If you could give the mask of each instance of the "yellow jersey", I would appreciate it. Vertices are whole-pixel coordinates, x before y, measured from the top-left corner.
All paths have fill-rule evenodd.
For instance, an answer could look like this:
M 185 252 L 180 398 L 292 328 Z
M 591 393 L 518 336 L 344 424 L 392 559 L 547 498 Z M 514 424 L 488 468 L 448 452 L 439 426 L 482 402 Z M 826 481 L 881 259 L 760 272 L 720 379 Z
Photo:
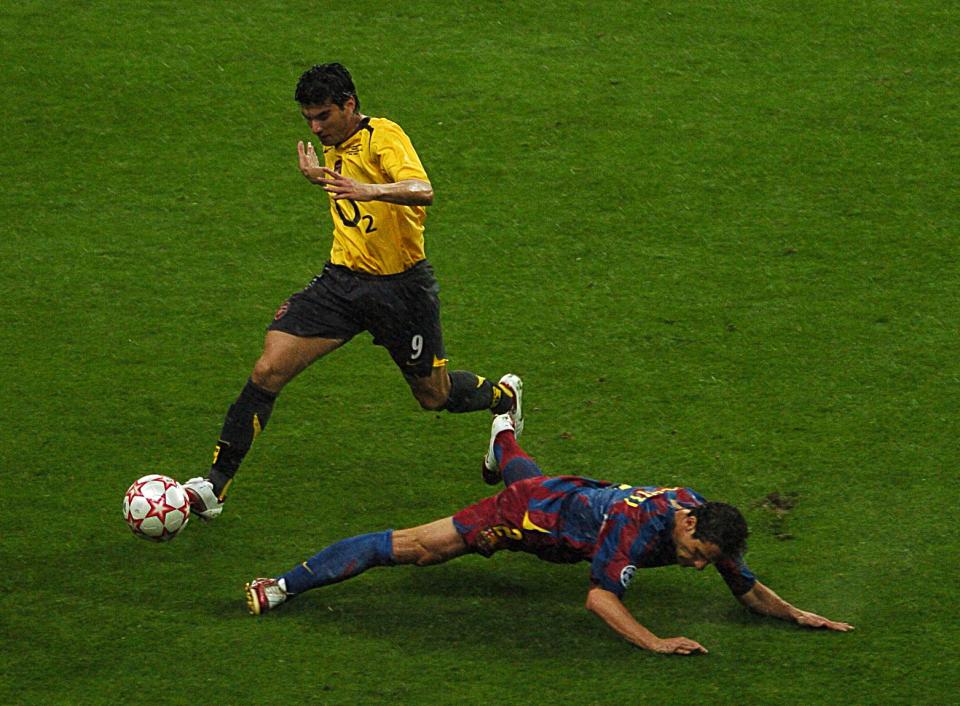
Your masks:
M 330 262 L 358 271 L 378 275 L 394 274 L 405 271 L 425 257 L 423 230 L 427 210 L 421 206 L 407 206 L 380 201 L 357 202 L 347 199 L 336 200 L 329 194 L 330 210 L 334 226 Z M 343 175 L 364 183 L 391 183 L 409 179 L 429 180 L 412 143 L 399 125 L 385 118 L 363 118 L 358 131 L 340 144 L 323 148 L 325 166 Z

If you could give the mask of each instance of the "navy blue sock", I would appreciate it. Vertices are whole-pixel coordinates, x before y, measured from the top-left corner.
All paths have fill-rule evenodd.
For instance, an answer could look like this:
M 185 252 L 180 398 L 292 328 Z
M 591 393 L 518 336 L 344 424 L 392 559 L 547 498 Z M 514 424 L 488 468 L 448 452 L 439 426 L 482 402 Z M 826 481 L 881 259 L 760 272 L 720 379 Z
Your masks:
M 249 379 L 234 404 L 229 407 L 215 450 L 213 462 L 208 476 L 213 484 L 214 493 L 222 500 L 239 467 L 254 441 L 267 424 L 278 394 L 262 388 Z
M 539 467 L 531 458 L 524 456 L 515 456 L 502 467 L 502 473 L 504 484 L 508 486 L 517 481 L 543 475 Z
M 336 542 L 280 577 L 285 581 L 288 594 L 297 594 L 307 590 L 347 580 L 375 566 L 391 565 L 395 563 L 392 554 L 392 529 L 380 532 L 364 534 Z
M 507 413 L 513 406 L 513 392 L 507 387 L 467 371 L 453 371 L 449 373 L 451 387 L 445 409 L 450 412 L 459 413 L 488 409 L 495 414 Z

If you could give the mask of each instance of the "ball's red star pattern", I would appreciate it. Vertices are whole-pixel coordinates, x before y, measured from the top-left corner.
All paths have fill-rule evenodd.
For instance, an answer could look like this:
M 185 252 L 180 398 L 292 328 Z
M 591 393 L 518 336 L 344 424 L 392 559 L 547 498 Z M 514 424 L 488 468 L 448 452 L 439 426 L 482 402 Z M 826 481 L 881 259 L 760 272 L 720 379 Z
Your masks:
M 156 541 L 166 541 L 173 538 L 186 522 L 189 516 L 189 504 L 185 491 L 179 493 L 182 502 L 173 505 L 168 499 L 168 491 L 180 488 L 179 484 L 171 478 L 156 474 L 152 474 L 139 479 L 132 484 L 125 495 L 124 508 L 125 521 L 134 533 L 142 537 Z M 131 510 L 139 497 L 142 503 L 146 502 L 147 510 L 142 517 L 136 517 Z M 155 535 L 146 533 L 143 528 L 145 522 L 156 517 L 156 522 L 151 523 L 152 528 L 147 531 L 155 532 L 159 522 L 159 534 Z M 176 519 L 170 518 L 176 526 L 173 530 L 167 525 L 170 514 L 179 512 L 181 516 L 179 524 Z M 173 494 L 172 499 L 175 504 L 177 495 Z
M 155 499 L 148 499 L 150 508 L 144 518 L 157 517 L 163 525 L 165 524 L 166 516 L 172 511 L 176 509 L 166 501 L 166 496 L 165 494 Z

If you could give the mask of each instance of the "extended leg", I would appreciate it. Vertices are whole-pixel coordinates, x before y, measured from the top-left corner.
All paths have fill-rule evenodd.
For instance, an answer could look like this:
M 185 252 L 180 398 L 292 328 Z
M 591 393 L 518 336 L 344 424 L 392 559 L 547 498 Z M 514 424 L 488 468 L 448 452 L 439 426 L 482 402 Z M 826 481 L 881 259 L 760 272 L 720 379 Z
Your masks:
M 338 541 L 292 569 L 278 578 L 282 581 L 282 585 L 289 595 L 299 594 L 307 590 L 347 580 L 375 566 L 390 565 L 394 563 L 391 539 L 392 529 L 380 532 L 365 534 Z
M 414 564 L 422 566 L 442 563 L 465 552 L 466 546 L 454 527 L 450 517 L 424 525 L 404 530 L 389 530 L 361 535 L 336 542 L 282 576 L 289 594 L 296 594 L 311 589 L 347 580 L 375 566 L 399 564 Z
M 214 457 L 208 477 L 219 500 L 223 500 L 227 488 L 252 444 L 269 420 L 277 394 L 259 386 L 250 378 L 237 399 L 227 412 L 214 453 Z
M 252 374 L 235 402 L 228 410 L 215 448 L 214 457 L 208 477 L 192 478 L 183 484 L 190 498 L 192 511 L 204 519 L 213 519 L 220 514 L 227 489 L 254 441 L 267 424 L 278 394 L 286 384 L 313 362 L 343 344 L 343 340 L 296 336 L 278 331 L 270 331 L 266 334 L 264 350 L 254 367 Z
M 271 414 L 274 402 L 284 386 L 313 362 L 342 345 L 342 339 L 305 338 L 278 331 L 269 331 L 266 335 L 263 353 L 255 365 L 250 378 L 237 400 L 229 409 L 217 444 L 209 478 L 219 499 L 223 499 L 227 488 L 256 437 L 265 428 Z
M 388 566 L 400 564 L 431 565 L 445 562 L 470 551 L 455 527 L 451 516 L 425 525 L 397 531 L 390 530 L 362 535 L 339 541 L 279 577 L 256 579 L 245 586 L 248 606 L 252 614 L 259 614 L 277 606 L 298 593 L 350 579 L 376 566 Z

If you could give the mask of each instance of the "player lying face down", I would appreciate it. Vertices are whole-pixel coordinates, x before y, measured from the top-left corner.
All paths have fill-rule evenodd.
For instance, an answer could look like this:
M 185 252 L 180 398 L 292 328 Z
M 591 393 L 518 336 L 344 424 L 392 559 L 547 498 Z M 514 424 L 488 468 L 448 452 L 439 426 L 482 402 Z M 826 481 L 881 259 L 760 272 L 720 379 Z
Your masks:
M 556 563 L 590 562 L 591 582 L 585 606 L 630 643 L 655 652 L 687 655 L 708 652 L 699 642 L 685 637 L 660 637 L 641 625 L 622 603 L 622 596 L 637 570 L 674 564 L 699 570 L 713 564 L 737 599 L 750 610 L 805 626 L 845 632 L 854 629 L 849 624 L 830 620 L 793 606 L 757 580 L 741 558 L 746 548 L 747 524 L 739 511 L 728 504 L 709 502 L 690 488 L 619 485 L 577 476 L 545 476 L 533 460 L 517 444 L 513 420 L 506 414 L 494 418 L 484 477 L 498 482 L 501 469 L 505 489 L 448 517 L 414 528 L 370 533 L 339 541 L 278 577 L 256 579 L 245 586 L 248 607 L 253 614 L 265 613 L 304 591 L 349 579 L 372 567 L 408 564 L 423 566 L 442 563 L 471 552 L 489 556 L 500 550 L 522 551 Z

